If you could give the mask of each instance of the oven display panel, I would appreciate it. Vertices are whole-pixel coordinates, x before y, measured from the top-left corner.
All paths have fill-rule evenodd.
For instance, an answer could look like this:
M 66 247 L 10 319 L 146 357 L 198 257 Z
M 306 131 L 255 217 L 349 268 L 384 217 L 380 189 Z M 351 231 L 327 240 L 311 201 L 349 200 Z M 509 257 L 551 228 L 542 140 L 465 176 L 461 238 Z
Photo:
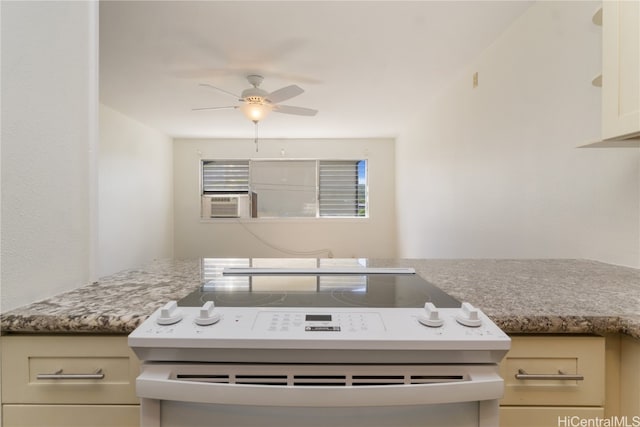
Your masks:
M 280 312 L 266 311 L 258 312 L 257 320 L 254 324 L 254 329 L 262 332 L 271 333 L 294 333 L 297 331 L 304 333 L 309 332 L 337 332 L 344 333 L 363 332 L 368 331 L 373 332 L 385 330 L 383 322 L 379 313 L 373 312 L 351 312 L 329 313 L 306 313 L 297 311 L 293 312 L 285 311 Z
M 310 332 L 338 332 L 341 330 L 340 326 L 330 325 L 323 324 L 325 325 L 305 325 L 305 331 Z M 329 314 L 305 314 L 305 322 L 331 322 L 333 317 Z
M 329 321 L 329 323 L 332 319 L 332 316 L 327 314 L 328 315 L 322 314 L 306 314 L 305 317 L 305 321 L 309 322 L 310 321 Z

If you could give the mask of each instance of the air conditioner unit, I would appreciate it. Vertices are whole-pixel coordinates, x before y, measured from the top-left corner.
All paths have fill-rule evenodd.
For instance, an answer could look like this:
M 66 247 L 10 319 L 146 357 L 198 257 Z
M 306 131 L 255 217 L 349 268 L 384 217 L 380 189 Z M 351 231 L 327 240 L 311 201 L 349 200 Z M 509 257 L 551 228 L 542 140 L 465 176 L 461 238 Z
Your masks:
M 249 194 L 229 194 L 207 195 L 202 195 L 202 206 L 201 217 L 204 219 L 219 218 L 246 218 L 250 217 L 251 209 Z

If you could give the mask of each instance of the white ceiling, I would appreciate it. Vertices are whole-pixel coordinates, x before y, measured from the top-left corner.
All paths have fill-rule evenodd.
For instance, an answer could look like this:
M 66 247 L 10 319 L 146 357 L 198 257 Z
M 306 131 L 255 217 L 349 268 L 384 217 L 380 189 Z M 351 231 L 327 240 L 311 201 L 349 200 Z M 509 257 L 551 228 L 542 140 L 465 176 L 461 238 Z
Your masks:
M 238 105 L 232 97 L 197 84 L 207 83 L 238 94 L 249 87 L 245 75 L 260 74 L 266 77 L 261 87 L 269 92 L 291 84 L 299 84 L 306 92 L 283 104 L 319 109 L 317 117 L 305 117 L 273 113 L 260 123 L 260 138 L 395 137 L 408 118 L 505 30 L 510 23 L 531 5 L 532 1 L 324 1 L 223 1 L 100 1 L 100 102 L 173 137 L 217 137 L 252 138 L 255 127 L 238 110 L 192 111 L 196 107 Z

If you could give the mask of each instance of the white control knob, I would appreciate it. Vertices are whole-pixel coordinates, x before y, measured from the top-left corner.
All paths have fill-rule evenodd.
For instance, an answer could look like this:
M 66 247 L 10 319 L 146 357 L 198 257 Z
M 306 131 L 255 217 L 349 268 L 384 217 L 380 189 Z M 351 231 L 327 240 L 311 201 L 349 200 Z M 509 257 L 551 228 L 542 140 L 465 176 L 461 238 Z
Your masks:
M 169 325 L 177 323 L 182 320 L 183 316 L 182 312 L 178 307 L 176 301 L 170 301 L 160 310 L 160 314 L 156 321 L 157 324 L 162 325 Z
M 477 327 L 481 326 L 482 322 L 479 316 L 479 311 L 469 303 L 462 303 L 461 309 L 456 316 L 456 321 L 464 326 L 471 327 Z
M 220 319 L 220 314 L 214 311 L 214 301 L 208 301 L 200 308 L 199 312 L 199 316 L 194 319 L 195 323 L 200 326 L 206 326 L 211 325 L 217 323 Z
M 426 326 L 433 327 L 441 327 L 444 322 L 440 317 L 439 312 L 433 304 L 434 303 L 427 302 L 424 307 L 425 313 L 418 316 L 418 321 L 422 324 Z

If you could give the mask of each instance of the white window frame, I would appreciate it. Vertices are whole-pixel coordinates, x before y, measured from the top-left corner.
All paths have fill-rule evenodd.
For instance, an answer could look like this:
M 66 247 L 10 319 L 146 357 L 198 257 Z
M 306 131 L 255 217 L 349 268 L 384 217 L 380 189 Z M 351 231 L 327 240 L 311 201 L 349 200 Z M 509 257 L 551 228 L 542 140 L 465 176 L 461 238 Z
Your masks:
M 243 218 L 243 220 L 308 220 L 361 220 L 369 218 L 369 196 L 370 192 L 369 187 L 369 159 L 365 158 L 329 159 L 288 158 L 286 159 L 277 158 L 245 159 L 221 159 L 202 159 L 200 162 L 200 195 L 203 196 L 219 194 L 251 194 L 252 190 L 252 164 L 260 162 L 282 162 L 311 161 L 315 162 L 316 175 L 315 208 L 315 216 L 260 216 L 252 218 Z M 364 160 L 364 215 L 321 215 L 320 198 L 320 166 L 321 162 L 359 162 Z M 234 192 L 232 189 L 215 192 L 209 191 L 205 192 L 204 180 L 205 164 L 208 162 L 248 162 L 249 166 L 248 178 L 249 180 L 248 191 L 244 191 Z M 200 218 L 207 221 L 224 221 L 226 218 Z
M 250 172 L 250 161 L 242 159 L 229 159 L 221 160 L 216 159 L 216 160 L 201 160 L 200 177 L 201 195 L 210 194 L 246 194 L 250 192 L 251 173 Z M 223 190 L 207 190 L 205 184 L 205 179 L 206 163 L 219 162 L 228 165 L 233 165 L 239 168 L 244 167 L 240 164 L 245 162 L 247 171 L 246 176 L 246 180 L 247 180 L 245 188 L 230 188 Z M 240 175 L 241 179 L 244 175 L 244 174 Z

